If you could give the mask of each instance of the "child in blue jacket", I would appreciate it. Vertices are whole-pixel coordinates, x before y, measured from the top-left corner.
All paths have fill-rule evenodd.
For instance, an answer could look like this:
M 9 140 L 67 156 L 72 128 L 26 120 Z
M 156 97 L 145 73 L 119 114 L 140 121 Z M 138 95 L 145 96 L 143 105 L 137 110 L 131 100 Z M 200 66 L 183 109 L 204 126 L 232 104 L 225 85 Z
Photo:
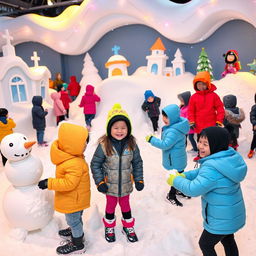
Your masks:
M 236 152 L 233 148 L 229 147 L 229 133 L 225 128 L 217 127 L 208 127 L 201 132 L 198 143 L 198 148 L 201 159 L 199 160 L 200 168 L 180 174 L 172 174 L 167 181 L 169 185 L 173 186 L 187 195 L 195 197 L 201 195 L 203 222 L 204 229 L 199 241 L 199 244 L 204 256 L 217 256 L 214 247 L 220 240 L 224 247 L 226 256 L 239 256 L 238 249 L 233 234 L 244 226 L 246 217 L 245 208 L 240 182 L 245 178 L 247 171 L 247 166 L 240 154 Z
M 162 129 L 161 140 L 155 137 L 150 135 L 146 137 L 146 140 L 153 146 L 158 148 L 162 150 L 162 166 L 167 170 L 177 169 L 179 173 L 183 172 L 187 164 L 186 145 L 186 135 L 190 129 L 188 120 L 186 118 L 180 117 L 180 108 L 175 104 L 171 104 L 162 109 L 162 115 L 163 121 L 165 125 Z M 181 194 L 172 186 L 167 196 L 167 200 L 173 204 L 179 206 L 183 206 L 183 204 L 176 198 L 176 194 L 184 196 L 186 195 Z

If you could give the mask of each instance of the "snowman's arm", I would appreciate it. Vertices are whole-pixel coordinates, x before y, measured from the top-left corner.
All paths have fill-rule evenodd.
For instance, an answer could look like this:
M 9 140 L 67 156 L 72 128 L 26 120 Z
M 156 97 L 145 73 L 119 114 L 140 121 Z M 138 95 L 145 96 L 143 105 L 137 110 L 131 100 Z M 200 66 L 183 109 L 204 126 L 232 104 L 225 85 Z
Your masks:
M 65 174 L 63 178 L 49 178 L 48 181 L 48 188 L 49 190 L 62 191 L 70 191 L 76 188 L 79 183 L 81 179 L 82 174 L 82 170 L 81 166 L 72 166 L 65 170 Z

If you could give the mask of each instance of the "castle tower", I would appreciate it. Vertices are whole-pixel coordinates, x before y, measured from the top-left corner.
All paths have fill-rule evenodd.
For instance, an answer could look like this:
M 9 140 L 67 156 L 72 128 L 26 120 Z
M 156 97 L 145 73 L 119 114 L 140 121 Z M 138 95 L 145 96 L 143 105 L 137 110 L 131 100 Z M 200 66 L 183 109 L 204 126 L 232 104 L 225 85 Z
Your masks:
M 164 52 L 166 49 L 162 42 L 163 41 L 159 38 L 157 38 L 157 39 L 150 49 L 151 50 L 151 54 L 150 56 L 146 56 L 147 61 L 148 59 L 147 68 L 147 72 L 152 74 L 159 75 L 164 75 L 164 71 L 166 67 L 166 62 L 168 58 L 168 57 Z
M 130 66 L 130 62 L 123 56 L 118 54 L 118 52 L 120 49 L 120 47 L 115 45 L 112 49 L 112 50 L 114 53 L 114 55 L 110 57 L 106 63 L 105 62 L 105 67 L 108 68 L 108 77 L 117 76 L 128 76 L 127 67 Z
M 178 48 L 174 56 L 175 56 L 174 60 L 172 61 L 173 67 L 173 75 L 176 76 L 180 75 L 185 73 L 185 62 L 186 62 L 182 57 L 181 51 L 178 49 L 180 48 Z

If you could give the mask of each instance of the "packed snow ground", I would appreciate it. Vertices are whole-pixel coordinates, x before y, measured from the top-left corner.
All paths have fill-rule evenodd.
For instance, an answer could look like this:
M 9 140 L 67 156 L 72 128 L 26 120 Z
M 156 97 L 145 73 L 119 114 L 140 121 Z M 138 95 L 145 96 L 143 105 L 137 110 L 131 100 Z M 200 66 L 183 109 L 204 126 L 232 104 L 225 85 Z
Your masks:
M 121 231 L 121 214 L 118 206 L 116 210 L 117 220 L 116 235 L 117 241 L 111 245 L 104 240 L 104 230 L 101 220 L 105 210 L 105 196 L 97 191 L 92 178 L 91 183 L 92 196 L 90 208 L 84 211 L 84 228 L 87 244 L 87 250 L 86 255 L 102 256 L 107 255 L 138 255 L 153 256 L 157 255 L 180 256 L 190 255 L 195 256 L 201 255 L 198 243 L 199 238 L 203 229 L 202 224 L 200 197 L 189 200 L 181 199 L 184 207 L 177 207 L 166 202 L 165 198 L 169 188 L 166 182 L 166 173 L 161 164 L 161 151 L 153 147 L 145 141 L 145 136 L 152 133 L 149 120 L 140 108 L 144 98 L 143 94 L 146 89 L 150 89 L 162 99 L 161 107 L 174 103 L 179 104 L 177 94 L 189 90 L 193 93 L 192 83 L 193 75 L 189 73 L 181 76 L 172 78 L 151 76 L 147 75 L 142 70 L 131 77 L 116 77 L 104 80 L 96 89 L 96 93 L 100 96 L 102 100 L 98 107 L 97 115 L 94 121 L 89 144 L 85 152 L 86 159 L 89 164 L 97 144 L 97 140 L 105 131 L 106 116 L 108 111 L 114 103 L 119 102 L 128 113 L 132 121 L 132 129 L 140 148 L 144 164 L 145 189 L 140 192 L 134 191 L 131 196 L 132 215 L 136 218 L 135 228 L 140 242 L 134 244 L 128 243 Z M 241 255 L 254 255 L 256 251 L 255 245 L 256 241 L 255 235 L 256 225 L 255 220 L 256 206 L 255 202 L 256 194 L 255 184 L 256 180 L 255 158 L 248 159 L 247 155 L 252 137 L 252 132 L 249 117 L 249 111 L 254 102 L 254 94 L 256 90 L 256 76 L 242 72 L 235 75 L 229 75 L 223 79 L 213 82 L 217 87 L 217 93 L 222 97 L 227 94 L 233 94 L 237 96 L 238 104 L 246 113 L 246 120 L 243 122 L 239 140 L 240 145 L 238 150 L 244 158 L 248 166 L 248 174 L 242 183 L 242 187 L 247 211 L 247 219 L 246 226 L 235 235 Z M 26 256 L 55 255 L 55 249 L 59 244 L 61 240 L 57 235 L 57 229 L 46 232 L 38 231 L 30 232 L 25 242 L 18 242 L 9 237 L 10 227 L 0 206 L 0 256 Z M 32 154 L 37 155 L 43 161 L 44 171 L 42 178 L 53 177 L 55 172 L 55 167 L 50 160 L 49 147 L 43 148 L 33 145 Z M 4 174 L 2 166 L 0 169 L 0 201 L 2 202 L 5 191 L 10 185 Z M 71 107 L 71 116 L 70 121 L 84 125 L 84 117 L 81 111 L 77 114 L 72 111 L 76 106 Z M 57 127 L 47 127 L 45 137 L 50 143 L 57 137 Z M 66 227 L 64 215 L 56 212 L 55 217 L 62 227 Z M 188 165 L 186 170 L 194 169 L 194 164 L 191 159 L 195 156 L 188 152 Z M 217 245 L 218 256 L 225 256 L 221 245 Z M 27 135 L 31 140 L 35 140 L 35 132 Z M 15 121 L 15 113 L 10 113 Z M 19 132 L 19 124 L 14 131 Z M 73 105 L 78 104 L 76 100 Z

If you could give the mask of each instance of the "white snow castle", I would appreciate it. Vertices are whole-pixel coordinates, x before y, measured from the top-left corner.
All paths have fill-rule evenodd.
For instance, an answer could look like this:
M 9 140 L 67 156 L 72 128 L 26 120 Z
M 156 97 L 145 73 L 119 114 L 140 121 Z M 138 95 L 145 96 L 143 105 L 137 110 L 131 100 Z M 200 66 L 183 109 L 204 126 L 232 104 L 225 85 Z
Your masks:
M 183 74 L 185 71 L 185 61 L 182 57 L 182 55 L 178 47 L 177 52 L 176 50 L 175 57 L 173 61 L 172 60 L 173 67 L 166 67 L 166 62 L 169 57 L 164 53 L 166 49 L 161 39 L 157 37 L 157 39 L 150 49 L 151 51 L 151 55 L 145 57 L 148 61 L 147 66 L 147 72 L 153 74 L 157 75 L 172 76 L 177 76 Z

